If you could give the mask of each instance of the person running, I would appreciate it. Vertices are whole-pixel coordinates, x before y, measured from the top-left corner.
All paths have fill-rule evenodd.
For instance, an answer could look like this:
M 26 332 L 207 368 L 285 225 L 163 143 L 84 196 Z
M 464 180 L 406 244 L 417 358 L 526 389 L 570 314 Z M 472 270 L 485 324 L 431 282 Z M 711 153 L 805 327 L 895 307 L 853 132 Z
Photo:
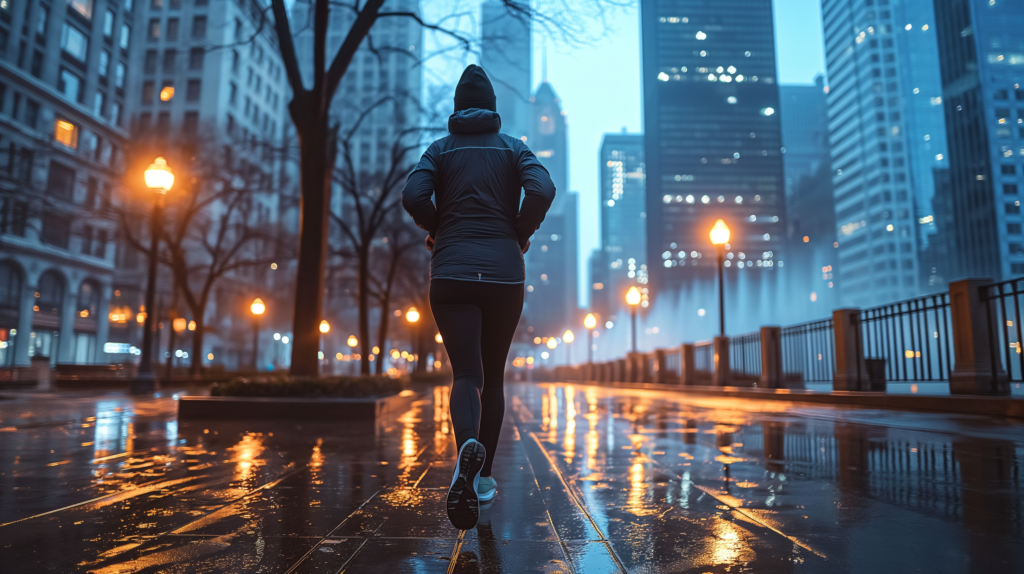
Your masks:
M 499 132 L 501 125 L 492 84 L 483 69 L 473 64 L 466 68 L 455 90 L 454 111 L 448 122 L 449 135 L 432 143 L 410 175 L 402 194 L 402 204 L 418 226 L 428 233 L 424 243 L 431 252 L 429 303 L 452 365 L 454 378 L 450 395 L 450 415 L 459 452 L 447 499 L 447 514 L 453 526 L 464 531 L 475 526 L 479 517 L 479 504 L 494 499 L 497 485 L 490 472 L 504 417 L 503 375 L 510 346 L 521 315 L 524 298 L 525 268 L 523 256 L 555 197 L 555 187 L 548 172 L 524 142 Z

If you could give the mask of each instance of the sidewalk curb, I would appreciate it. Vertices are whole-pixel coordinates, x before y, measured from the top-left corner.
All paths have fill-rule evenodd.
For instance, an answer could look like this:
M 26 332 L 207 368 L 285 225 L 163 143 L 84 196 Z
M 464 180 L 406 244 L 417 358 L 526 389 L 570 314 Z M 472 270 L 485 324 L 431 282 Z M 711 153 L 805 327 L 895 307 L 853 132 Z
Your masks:
M 989 416 L 1024 419 L 1024 399 L 1005 397 L 928 395 L 910 394 L 891 394 L 875 392 L 816 391 L 783 389 L 753 389 L 747 388 L 698 386 L 686 387 L 668 384 L 638 383 L 606 383 L 595 381 L 563 381 L 564 383 L 613 388 L 672 392 L 697 396 L 782 401 L 891 410 L 933 412 L 957 414 Z
M 338 420 L 349 419 L 370 420 L 406 411 L 419 396 L 408 390 L 391 396 L 379 398 L 338 398 L 238 397 L 182 396 L 178 402 L 178 420 L 218 419 L 225 420 L 253 419 L 276 420 L 286 419 L 309 420 Z

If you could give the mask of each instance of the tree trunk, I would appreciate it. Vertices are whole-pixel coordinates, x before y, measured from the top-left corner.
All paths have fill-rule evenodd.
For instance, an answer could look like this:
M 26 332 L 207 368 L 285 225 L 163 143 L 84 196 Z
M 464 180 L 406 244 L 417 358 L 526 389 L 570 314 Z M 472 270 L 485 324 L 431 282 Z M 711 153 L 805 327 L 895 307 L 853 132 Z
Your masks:
M 379 375 L 383 374 L 383 365 L 384 359 L 387 355 L 386 346 L 387 335 L 390 319 L 389 304 L 390 300 L 387 295 L 381 300 L 381 313 L 378 332 L 378 345 L 380 352 L 376 360 L 376 374 Z
M 358 251 L 358 312 L 359 334 L 361 352 L 360 363 L 360 375 L 370 375 L 370 365 L 369 356 L 371 349 L 369 323 L 369 241 L 364 239 L 363 248 Z
M 290 375 L 316 377 L 319 373 L 320 332 L 319 327 L 322 317 L 323 279 L 327 247 L 330 200 L 330 165 L 328 158 L 333 156 L 328 148 L 332 145 L 326 118 L 310 110 L 302 114 L 305 125 L 296 125 L 300 143 L 300 171 L 301 183 L 299 233 L 300 237 L 293 323 L 293 340 Z M 292 103 L 292 107 L 304 105 L 296 99 Z M 299 115 L 293 110 L 292 116 L 296 119 Z

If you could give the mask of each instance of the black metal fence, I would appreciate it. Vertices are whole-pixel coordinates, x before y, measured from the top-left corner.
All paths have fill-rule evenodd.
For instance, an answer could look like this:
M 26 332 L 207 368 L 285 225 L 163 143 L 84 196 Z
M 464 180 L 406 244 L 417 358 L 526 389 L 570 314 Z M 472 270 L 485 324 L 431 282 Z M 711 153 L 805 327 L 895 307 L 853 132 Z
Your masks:
M 694 370 L 697 372 L 714 373 L 714 347 L 712 342 L 709 341 L 695 344 Z
M 682 361 L 681 351 L 678 347 L 674 350 L 666 352 L 665 363 L 665 368 L 669 375 L 676 377 L 681 377 Z
M 729 354 L 731 373 L 752 378 L 760 377 L 762 372 L 761 349 L 761 341 L 760 332 L 730 338 L 729 343 L 730 347 Z
M 1021 319 L 1021 308 L 1024 303 L 1024 278 L 1019 278 L 983 287 L 981 294 L 982 298 L 987 304 L 989 331 L 994 339 L 990 347 L 993 353 L 992 361 L 994 370 L 993 375 L 997 375 L 1001 371 L 1007 373 L 1011 381 L 1019 382 L 1024 380 L 1024 358 L 1021 347 L 1022 336 Z
M 786 378 L 797 378 L 805 382 L 831 382 L 835 371 L 835 354 L 833 320 L 827 319 L 788 327 L 781 329 L 783 373 Z
M 882 374 L 872 372 L 872 368 L 881 368 L 881 363 L 871 360 L 884 360 L 885 381 L 947 381 L 953 365 L 952 330 L 950 312 L 949 293 L 942 293 L 863 310 L 859 316 L 862 332 L 862 356 L 868 360 L 868 377 L 873 378 Z

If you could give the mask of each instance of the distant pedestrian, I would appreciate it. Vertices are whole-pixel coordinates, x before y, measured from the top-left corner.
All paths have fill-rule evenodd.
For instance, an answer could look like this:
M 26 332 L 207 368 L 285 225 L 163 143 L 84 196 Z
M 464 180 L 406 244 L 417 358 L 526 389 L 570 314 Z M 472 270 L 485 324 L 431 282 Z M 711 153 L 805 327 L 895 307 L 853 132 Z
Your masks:
M 479 503 L 493 500 L 497 487 L 490 470 L 504 417 L 503 377 L 508 353 L 523 308 L 525 275 L 524 255 L 554 198 L 555 188 L 549 174 L 523 141 L 499 132 L 501 124 L 491 83 L 483 69 L 473 64 L 466 68 L 455 90 L 454 111 L 448 122 L 449 135 L 431 144 L 410 176 L 402 195 L 402 204 L 418 226 L 427 231 L 426 246 L 432 252 L 429 297 L 432 312 L 453 368 L 454 378 L 450 395 L 450 412 L 459 453 L 447 500 L 448 518 L 457 529 L 470 529 L 478 523 Z

